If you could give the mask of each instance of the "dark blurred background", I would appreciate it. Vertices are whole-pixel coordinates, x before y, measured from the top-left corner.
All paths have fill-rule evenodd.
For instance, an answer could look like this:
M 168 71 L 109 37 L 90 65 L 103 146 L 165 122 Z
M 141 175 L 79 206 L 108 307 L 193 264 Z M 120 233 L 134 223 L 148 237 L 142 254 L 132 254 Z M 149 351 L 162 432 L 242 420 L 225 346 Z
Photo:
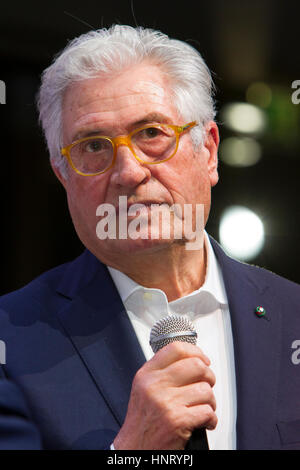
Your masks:
M 260 253 L 248 260 L 252 262 L 300 283 L 299 248 L 299 204 L 300 140 L 299 136 L 300 106 L 292 103 L 292 82 L 300 79 L 299 52 L 300 48 L 299 29 L 300 1 L 261 0 L 257 1 L 216 0 L 212 2 L 191 0 L 187 2 L 154 0 L 147 2 L 124 0 L 101 2 L 94 0 L 76 1 L 54 0 L 45 4 L 39 1 L 7 2 L 1 6 L 0 23 L 0 79 L 6 83 L 6 104 L 0 104 L 1 143 L 2 259 L 1 294 L 20 287 L 44 271 L 73 258 L 83 250 L 72 227 L 63 190 L 50 169 L 46 146 L 38 123 L 35 100 L 41 73 L 51 62 L 54 54 L 66 46 L 67 41 L 89 30 L 116 23 L 145 26 L 161 30 L 172 37 L 188 41 L 200 51 L 214 75 L 217 91 L 218 120 L 223 144 L 220 149 L 220 182 L 213 191 L 213 206 L 207 230 L 218 240 L 220 222 L 225 209 L 233 205 L 242 205 L 254 211 L 262 221 L 265 233 L 264 245 Z M 244 103 L 244 107 L 238 107 L 235 103 Z

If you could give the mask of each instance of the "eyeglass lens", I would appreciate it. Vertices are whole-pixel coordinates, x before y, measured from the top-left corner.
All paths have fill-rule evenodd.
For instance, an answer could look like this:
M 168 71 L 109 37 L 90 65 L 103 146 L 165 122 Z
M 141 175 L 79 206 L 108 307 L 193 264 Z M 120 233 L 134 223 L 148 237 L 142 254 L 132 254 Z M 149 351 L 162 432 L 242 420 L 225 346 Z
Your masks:
M 160 125 L 156 126 L 148 126 L 138 130 L 131 135 L 131 144 L 134 154 L 141 160 L 146 163 L 159 162 L 170 158 L 175 151 L 176 147 L 176 133 L 171 127 Z M 114 154 L 114 147 L 112 141 L 105 137 L 91 137 L 91 138 L 78 143 L 72 147 L 70 154 L 73 164 L 77 169 L 83 173 L 94 173 L 104 171 L 111 165 Z

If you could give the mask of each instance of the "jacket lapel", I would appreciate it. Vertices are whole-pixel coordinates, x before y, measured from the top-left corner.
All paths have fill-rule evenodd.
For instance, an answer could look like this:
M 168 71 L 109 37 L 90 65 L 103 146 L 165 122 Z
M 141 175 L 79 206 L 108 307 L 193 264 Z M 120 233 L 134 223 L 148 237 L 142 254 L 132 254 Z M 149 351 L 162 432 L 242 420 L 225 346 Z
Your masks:
M 271 449 L 274 441 L 277 391 L 278 387 L 280 356 L 280 324 L 281 314 L 273 292 L 267 281 L 270 277 L 270 272 L 266 277 L 266 271 L 238 262 L 226 256 L 217 243 L 211 240 L 215 252 L 221 267 L 228 299 L 232 328 L 234 349 L 237 396 L 237 449 Z M 263 306 L 267 313 L 267 317 L 258 317 L 255 313 L 256 306 Z
M 57 291 L 69 299 L 66 307 L 58 313 L 58 317 L 99 390 L 119 425 L 124 421 L 131 389 L 132 381 L 136 372 L 146 360 L 143 353 L 118 293 L 106 267 L 101 263 L 87 250 L 77 261 L 77 267 L 72 262 Z

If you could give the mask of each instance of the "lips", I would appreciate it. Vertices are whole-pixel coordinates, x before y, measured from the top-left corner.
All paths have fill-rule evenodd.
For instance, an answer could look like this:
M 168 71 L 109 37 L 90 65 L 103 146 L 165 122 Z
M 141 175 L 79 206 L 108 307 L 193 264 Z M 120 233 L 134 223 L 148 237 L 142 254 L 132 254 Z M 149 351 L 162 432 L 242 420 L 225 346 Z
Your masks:
M 165 202 L 155 201 L 138 201 L 140 202 L 129 203 L 127 206 L 127 210 L 129 210 L 129 208 L 135 205 L 140 204 L 138 205 L 143 205 L 149 207 L 152 205 L 161 205 L 166 204 Z
M 144 200 L 140 201 L 136 201 L 131 203 L 127 203 L 126 207 L 127 209 L 127 214 L 132 206 L 141 205 L 148 209 L 153 205 L 159 206 L 164 205 L 169 205 L 165 202 L 152 200 Z M 119 215 L 120 210 L 120 206 L 118 204 L 116 207 L 116 215 Z M 137 206 L 136 211 L 138 212 L 142 212 L 140 211 L 144 209 L 142 208 L 138 208 Z M 125 208 L 125 205 L 121 207 L 124 211 Z
M 128 210 L 128 217 L 134 217 L 138 215 L 140 216 L 149 214 L 157 208 L 161 206 L 162 204 L 151 202 L 153 203 L 145 204 L 139 204 L 141 205 L 135 208 L 134 206 L 136 206 L 134 204 L 129 207 Z M 132 207 L 132 212 L 131 210 Z

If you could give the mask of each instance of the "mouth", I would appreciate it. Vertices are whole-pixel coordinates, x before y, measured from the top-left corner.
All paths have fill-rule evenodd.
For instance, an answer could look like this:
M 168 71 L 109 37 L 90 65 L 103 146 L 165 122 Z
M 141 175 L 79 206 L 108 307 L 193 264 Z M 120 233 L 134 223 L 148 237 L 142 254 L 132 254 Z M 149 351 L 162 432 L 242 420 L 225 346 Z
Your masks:
M 148 200 L 140 200 L 142 201 L 137 201 L 130 203 L 124 204 L 124 206 L 116 206 L 116 215 L 119 215 L 120 211 L 125 212 L 130 215 L 132 215 L 132 213 L 142 212 L 147 211 L 147 212 L 152 209 L 159 206 L 169 206 L 169 204 L 164 201 Z M 131 210 L 129 209 L 134 208 Z

